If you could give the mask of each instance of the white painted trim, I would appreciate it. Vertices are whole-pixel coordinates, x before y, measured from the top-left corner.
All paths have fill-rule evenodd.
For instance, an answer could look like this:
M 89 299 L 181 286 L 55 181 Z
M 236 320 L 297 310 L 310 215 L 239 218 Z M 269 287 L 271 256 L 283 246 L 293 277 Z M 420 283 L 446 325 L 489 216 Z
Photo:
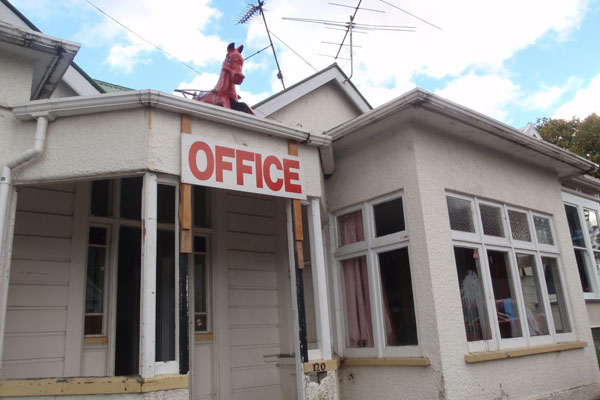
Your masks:
M 293 328 L 293 336 L 294 340 L 296 377 L 297 395 L 297 399 L 305 399 L 304 394 L 304 380 L 303 367 L 300 350 L 299 323 L 298 304 L 296 288 L 296 267 L 294 253 L 294 240 L 292 214 L 292 200 L 286 200 L 287 239 L 288 251 L 288 258 L 292 304 Z
M 329 313 L 327 286 L 327 277 L 325 263 L 324 246 L 321 227 L 321 220 L 320 199 L 311 199 L 311 203 L 308 208 L 309 216 L 308 220 L 309 228 L 309 235 L 312 240 L 310 245 L 311 251 L 313 281 L 316 313 L 316 317 L 317 335 L 321 358 L 327 360 L 332 359 L 331 333 L 331 319 Z
M 345 76 L 344 76 L 336 65 L 318 73 L 297 85 L 289 88 L 283 92 L 277 95 L 254 108 L 254 111 L 261 116 L 268 116 L 287 106 L 294 101 L 328 83 L 333 81 L 347 96 L 352 103 L 363 113 L 372 110 L 370 106 L 355 88 L 351 84 Z
M 24 121 L 32 120 L 41 113 L 47 113 L 49 119 L 105 112 L 144 108 L 147 107 L 160 109 L 176 113 L 183 113 L 194 117 L 276 137 L 295 140 L 316 147 L 331 145 L 331 138 L 324 134 L 315 132 L 311 133 L 263 118 L 229 109 L 153 90 L 142 90 L 111 93 L 94 96 L 82 96 L 33 101 L 15 104 L 13 108 L 13 115 L 18 119 Z
M 66 335 L 65 344 L 65 355 L 64 376 L 81 376 L 82 372 L 81 365 L 84 330 L 85 300 L 86 283 L 85 279 L 87 266 L 86 259 L 88 240 L 88 214 L 91 192 L 89 182 L 78 182 L 75 186 L 72 236 L 70 269 Z
M 0 377 L 2 377 L 3 346 L 6 326 L 6 314 L 11 266 L 12 251 L 16 213 L 18 197 L 18 192 L 13 186 L 7 192 L 7 214 L 4 226 L 5 231 L 0 230 L 0 241 L 3 241 L 1 248 L 4 248 L 4 252 L 0 256 L 4 255 L 4 257 L 0 257 L 0 269 L 1 273 L 0 278 Z
M 146 173 L 143 178 L 142 223 L 141 290 L 140 323 L 140 353 L 139 370 L 142 378 L 149 378 L 155 376 L 155 329 L 156 307 L 156 250 L 157 228 L 157 176 L 153 173 Z
M 99 91 L 85 78 L 72 66 L 69 66 L 66 71 L 62 79 L 65 83 L 79 95 L 81 96 L 94 95 L 100 95 Z

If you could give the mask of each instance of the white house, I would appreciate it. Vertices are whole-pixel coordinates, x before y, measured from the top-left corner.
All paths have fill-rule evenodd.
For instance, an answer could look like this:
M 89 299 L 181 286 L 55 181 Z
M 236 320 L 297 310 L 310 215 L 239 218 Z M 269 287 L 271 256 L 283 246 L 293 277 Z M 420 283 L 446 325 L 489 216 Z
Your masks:
M 597 199 L 580 191 L 591 181 L 583 175 L 597 167 L 593 163 L 483 115 L 417 88 L 374 110 L 335 64 L 255 106 L 254 116 L 151 90 L 107 92 L 72 63 L 79 45 L 42 34 L 5 0 L 0 0 L 0 219 L 0 397 L 56 399 L 291 399 L 592 399 L 600 396 L 600 376 L 589 322 L 600 328 L 600 315 L 591 301 L 600 295 L 600 281 L 593 265 L 596 238 L 590 210 L 600 211 Z M 579 204 L 578 215 L 564 205 Z M 590 286 L 582 296 L 583 275 Z

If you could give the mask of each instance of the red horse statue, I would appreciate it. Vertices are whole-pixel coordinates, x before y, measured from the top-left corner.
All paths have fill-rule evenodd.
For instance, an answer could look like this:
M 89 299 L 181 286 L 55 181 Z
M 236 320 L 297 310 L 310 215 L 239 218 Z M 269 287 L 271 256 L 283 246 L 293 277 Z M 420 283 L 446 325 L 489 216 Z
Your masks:
M 195 100 L 244 112 L 254 114 L 253 110 L 245 103 L 238 101 L 240 97 L 236 93 L 235 85 L 241 84 L 245 77 L 242 70 L 244 60 L 241 54 L 243 50 L 243 44 L 236 48 L 234 43 L 230 43 L 227 48 L 227 54 L 222 66 L 221 74 L 215 88 L 211 91 L 203 93 L 194 97 Z

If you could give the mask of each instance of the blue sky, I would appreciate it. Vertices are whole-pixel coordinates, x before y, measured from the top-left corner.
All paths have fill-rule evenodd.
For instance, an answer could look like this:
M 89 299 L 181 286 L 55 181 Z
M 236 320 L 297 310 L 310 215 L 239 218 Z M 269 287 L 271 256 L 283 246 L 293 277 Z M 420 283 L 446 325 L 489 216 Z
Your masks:
M 358 11 L 355 22 L 366 24 L 415 26 L 416 32 L 375 31 L 354 35 L 353 83 L 375 107 L 417 86 L 519 128 L 541 117 L 584 117 L 593 112 L 600 113 L 600 0 L 537 0 L 492 2 L 483 0 L 430 1 L 408 0 L 386 0 L 391 4 L 408 11 L 442 28 L 438 30 L 379 0 L 363 0 L 361 6 L 386 12 Z M 194 71 L 150 46 L 108 18 L 84 0 L 12 0 L 13 4 L 45 33 L 83 44 L 75 60 L 91 77 L 136 89 L 150 88 L 170 92 L 177 88 L 211 89 L 215 85 L 227 43 L 244 44 L 246 57 L 268 45 L 262 20 L 257 18 L 244 25 L 234 23 L 246 9 L 250 0 L 209 1 L 205 0 L 89 0 L 140 35 L 161 47 L 199 72 Z M 286 85 L 290 85 L 335 61 L 319 54 L 334 54 L 338 47 L 323 42 L 340 42 L 343 32 L 327 29 L 324 25 L 295 22 L 281 19 L 289 17 L 348 21 L 351 9 L 332 5 L 326 0 L 267 0 L 265 9 L 268 24 L 275 36 L 301 55 L 303 60 L 274 38 Z M 281 89 L 270 50 L 266 50 L 245 62 L 246 79 L 239 91 L 245 101 L 252 104 Z M 352 68 L 347 61 L 338 59 L 338 63 L 349 76 Z M 340 4 L 356 5 L 358 0 L 338 0 Z M 349 56 L 345 48 L 341 56 Z

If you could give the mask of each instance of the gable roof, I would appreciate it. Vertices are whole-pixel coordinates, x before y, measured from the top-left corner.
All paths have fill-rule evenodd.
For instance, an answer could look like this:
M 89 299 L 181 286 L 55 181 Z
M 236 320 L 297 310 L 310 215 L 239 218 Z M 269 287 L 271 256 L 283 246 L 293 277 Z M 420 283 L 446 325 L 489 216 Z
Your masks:
M 97 84 L 90 76 L 73 61 L 71 60 L 69 65 L 62 79 L 80 95 L 89 95 L 101 93 L 105 93 L 102 87 Z M 13 14 L 8 23 L 15 25 L 19 22 L 20 28 L 27 28 L 35 32 L 42 33 L 40 29 L 36 26 L 16 8 L 7 0 L 0 0 L 0 4 L 2 4 Z
M 268 116 L 285 107 L 299 98 L 330 82 L 335 82 L 337 85 L 352 103 L 363 113 L 372 109 L 371 105 L 367 101 L 336 63 L 334 63 L 322 70 L 279 92 L 256 104 L 252 107 L 256 114 L 262 116 Z

